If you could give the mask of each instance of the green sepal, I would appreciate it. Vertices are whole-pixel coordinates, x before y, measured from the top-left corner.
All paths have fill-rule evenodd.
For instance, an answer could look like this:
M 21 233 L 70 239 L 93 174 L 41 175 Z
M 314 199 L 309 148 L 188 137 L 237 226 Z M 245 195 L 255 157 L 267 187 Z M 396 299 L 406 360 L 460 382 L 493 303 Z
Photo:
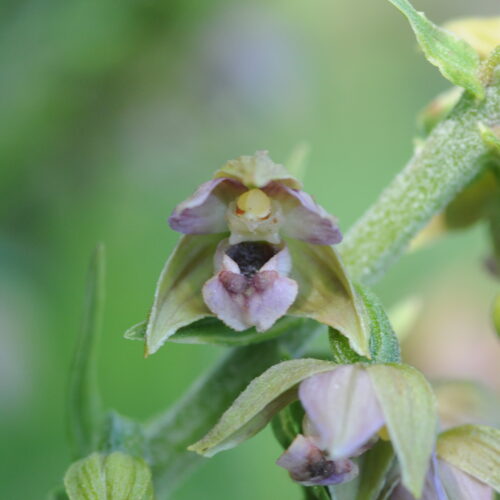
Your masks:
M 262 342 L 276 338 L 284 334 L 292 331 L 300 335 L 307 335 L 311 332 L 316 329 L 318 325 L 316 321 L 310 319 L 286 316 L 276 322 L 272 328 L 264 332 L 257 332 L 254 327 L 242 332 L 236 332 L 217 318 L 204 318 L 184 327 L 180 328 L 175 334 L 168 338 L 168 342 L 191 344 L 212 344 L 226 346 L 243 346 Z M 130 340 L 135 340 L 144 341 L 147 323 L 145 321 L 135 325 L 125 332 L 124 337 Z
M 352 349 L 360 355 L 369 358 L 369 332 L 364 320 L 362 303 L 356 292 L 338 253 L 333 247 L 325 245 L 315 245 L 297 240 L 288 239 L 286 242 L 292 257 L 293 265 L 290 277 L 299 284 L 299 292 L 296 300 L 289 310 L 290 316 L 307 317 L 334 328 L 347 338 Z
M 492 487 L 495 491 L 500 491 L 500 430 L 491 427 L 474 425 L 464 425 L 446 431 L 439 436 L 436 449 L 438 457 Z
M 330 362 L 311 359 L 301 359 L 282 362 L 272 367 L 251 382 L 222 416 L 216 425 L 199 441 L 192 445 L 187 449 L 209 457 L 214 455 L 220 451 L 232 448 L 255 434 L 269 423 L 275 414 L 291 402 L 297 399 L 297 387 L 301 381 L 315 374 L 334 369 L 336 365 Z
M 378 400 L 384 415 L 386 427 L 400 465 L 403 485 L 417 498 L 421 495 L 428 468 L 429 460 L 435 444 L 435 438 L 437 426 L 437 402 L 430 386 L 422 374 L 410 366 L 402 364 L 370 364 L 365 367 L 371 377 Z
M 213 274 L 213 257 L 220 241 L 224 238 L 223 234 L 214 235 L 187 235 L 183 236 L 167 261 L 161 274 L 156 289 L 153 305 L 149 317 L 145 336 L 146 342 L 145 355 L 152 354 L 158 350 L 168 338 L 172 336 L 178 329 L 200 319 L 213 315 L 208 309 L 203 300 L 201 290 L 204 284 Z
M 426 18 L 424 14 L 415 10 L 408 0 L 388 0 L 403 13 L 408 20 L 415 34 L 420 47 L 430 63 L 438 67 L 443 76 L 456 85 L 464 88 L 472 93 L 481 100 L 485 95 L 485 91 L 479 76 L 480 62 L 478 54 L 468 43 L 452 33 L 437 26 Z
M 352 350 L 347 339 L 334 329 L 330 329 L 330 343 L 333 359 L 336 363 L 343 364 L 350 364 L 358 362 L 390 363 L 395 362 L 401 362 L 399 343 L 381 303 L 375 294 L 365 287 L 356 284 L 357 295 L 360 299 L 363 306 L 363 313 L 365 318 L 364 323 L 368 328 L 370 333 L 369 340 L 371 359 L 361 356 Z
M 103 245 L 98 245 L 95 249 L 91 258 L 88 272 L 83 319 L 80 334 L 78 338 L 69 378 L 68 407 L 68 422 L 70 442 L 74 459 L 85 456 L 95 449 L 101 430 L 103 419 L 103 414 L 97 379 L 97 343 L 101 328 L 104 300 L 105 251 Z

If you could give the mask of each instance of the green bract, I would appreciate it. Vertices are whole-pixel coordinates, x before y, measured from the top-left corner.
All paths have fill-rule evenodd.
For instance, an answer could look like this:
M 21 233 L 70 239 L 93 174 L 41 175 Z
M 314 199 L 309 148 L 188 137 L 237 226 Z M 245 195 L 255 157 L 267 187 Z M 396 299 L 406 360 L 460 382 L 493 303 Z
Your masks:
M 456 85 L 464 88 L 480 98 L 484 98 L 484 89 L 479 76 L 480 59 L 477 53 L 468 43 L 452 33 L 437 26 L 428 20 L 423 13 L 417 12 L 407 0 L 388 0 L 394 5 L 406 16 L 416 36 L 420 46 L 429 62 L 438 67 L 444 77 Z
M 119 452 L 114 452 L 109 455 L 94 453 L 83 459 L 72 464 L 66 473 L 64 480 L 65 487 L 70 500 L 154 500 L 154 493 L 150 469 L 144 460 Z

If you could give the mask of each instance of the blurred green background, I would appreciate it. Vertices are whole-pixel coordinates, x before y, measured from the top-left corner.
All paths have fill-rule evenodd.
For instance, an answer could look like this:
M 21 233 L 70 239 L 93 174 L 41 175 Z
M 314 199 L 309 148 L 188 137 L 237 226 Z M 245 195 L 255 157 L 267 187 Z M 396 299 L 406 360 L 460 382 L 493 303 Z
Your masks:
M 157 276 L 177 237 L 165 223 L 170 211 L 227 159 L 267 148 L 275 161 L 284 162 L 297 142 L 308 141 L 312 148 L 305 186 L 321 204 L 339 217 L 344 232 L 358 218 L 411 155 L 415 113 L 448 84 L 418 53 L 412 33 L 401 15 L 384 0 L 237 1 L 221 0 L 121 0 L 2 0 L 0 4 L 0 443 L 0 498 L 8 500 L 39 499 L 60 480 L 69 460 L 64 417 L 67 375 L 80 318 L 87 262 L 97 240 L 106 243 L 108 263 L 107 303 L 100 360 L 100 379 L 106 404 L 129 416 L 145 419 L 175 401 L 193 380 L 219 356 L 221 347 L 171 345 L 144 361 L 140 344 L 121 339 L 126 328 L 144 317 L 151 302 Z M 299 497 L 284 471 L 273 465 L 281 450 L 266 431 L 237 449 L 214 457 L 175 493 L 174 499 L 284 499 Z M 486 316 L 494 284 L 481 271 L 480 259 L 487 253 L 485 230 L 478 228 L 467 234 L 458 234 L 403 259 L 376 289 L 388 306 L 410 293 L 427 290 L 439 276 L 475 276 L 466 286 L 473 287 Z M 415 0 L 413 4 L 437 22 L 464 15 L 498 15 L 498 0 Z

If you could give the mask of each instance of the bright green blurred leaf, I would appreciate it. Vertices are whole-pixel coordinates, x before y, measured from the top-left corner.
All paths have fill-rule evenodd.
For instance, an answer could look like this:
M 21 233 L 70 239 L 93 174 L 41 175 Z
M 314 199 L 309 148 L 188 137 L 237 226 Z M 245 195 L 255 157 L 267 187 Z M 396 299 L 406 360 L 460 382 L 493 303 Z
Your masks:
M 420 46 L 429 62 L 439 68 L 444 77 L 453 83 L 468 90 L 480 98 L 484 98 L 484 89 L 479 77 L 479 70 L 480 60 L 476 51 L 466 42 L 454 34 L 439 27 L 428 20 L 423 13 L 417 12 L 408 0 L 388 0 L 394 5 L 406 16 L 416 36 Z
M 151 472 L 149 467 L 144 460 L 119 452 L 114 452 L 109 455 L 94 453 L 72 464 L 66 473 L 64 481 L 70 500 L 153 500 L 154 496 Z
M 421 494 L 429 464 L 429 460 L 434 446 L 437 423 L 437 407 L 434 395 L 428 383 L 422 374 L 408 365 L 394 364 L 380 365 L 375 364 L 365 366 L 372 379 L 376 393 L 384 415 L 388 432 L 400 465 L 402 476 L 402 482 L 413 495 L 418 498 Z
M 488 426 L 465 425 L 448 430 L 440 435 L 437 442 L 437 453 L 438 457 L 487 484 L 496 490 L 500 492 L 500 430 Z
M 209 457 L 214 455 L 220 451 L 231 448 L 251 437 L 264 427 L 278 411 L 297 398 L 297 386 L 303 380 L 315 374 L 334 369 L 336 365 L 330 362 L 311 359 L 301 359 L 282 362 L 272 367 L 251 382 L 223 415 L 219 421 L 205 437 L 189 447 L 190 450 Z

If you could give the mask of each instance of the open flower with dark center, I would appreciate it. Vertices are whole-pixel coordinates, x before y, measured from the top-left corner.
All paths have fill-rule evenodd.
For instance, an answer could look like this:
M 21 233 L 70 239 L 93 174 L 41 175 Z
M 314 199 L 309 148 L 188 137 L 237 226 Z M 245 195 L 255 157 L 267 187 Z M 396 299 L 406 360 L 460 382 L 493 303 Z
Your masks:
M 253 156 L 243 156 L 229 162 L 216 172 L 213 179 L 201 185 L 192 196 L 177 206 L 169 219 L 170 227 L 184 235 L 165 267 L 159 281 L 153 306 L 145 334 L 148 354 L 154 352 L 181 327 L 208 316 L 215 316 L 237 332 L 253 327 L 264 332 L 285 314 L 311 318 L 335 328 L 348 337 L 354 350 L 369 357 L 368 341 L 354 290 L 332 245 L 340 242 L 342 237 L 335 218 L 314 202 L 313 198 L 302 190 L 300 182 L 291 176 L 283 166 L 273 163 L 266 151 L 259 151 Z

